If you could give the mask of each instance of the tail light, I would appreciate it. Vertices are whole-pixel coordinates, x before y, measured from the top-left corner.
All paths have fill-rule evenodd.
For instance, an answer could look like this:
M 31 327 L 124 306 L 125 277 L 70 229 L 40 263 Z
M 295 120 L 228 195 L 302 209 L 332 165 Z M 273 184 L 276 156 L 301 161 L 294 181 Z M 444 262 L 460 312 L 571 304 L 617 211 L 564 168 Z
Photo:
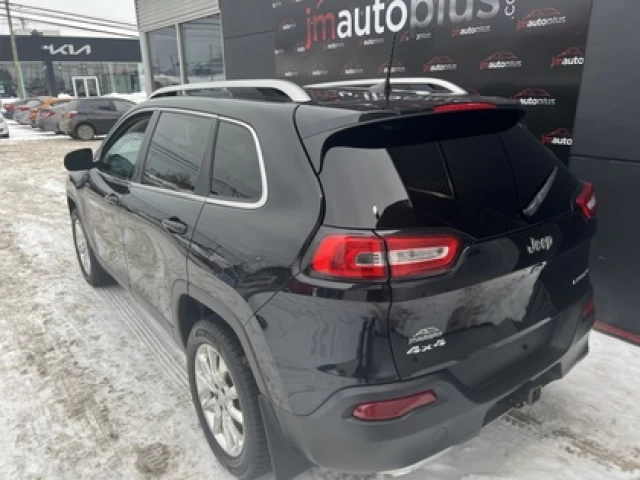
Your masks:
M 387 274 L 384 243 L 382 239 L 376 236 L 364 236 L 330 235 L 323 239 L 315 253 L 310 266 L 315 272 L 334 277 L 358 279 L 375 279 L 386 278 Z
M 67 113 L 67 118 L 69 119 L 73 118 L 77 115 L 77 111 L 70 111 L 68 112 Z
M 395 237 L 391 236 L 386 239 L 388 249 L 387 254 L 391 277 L 395 278 L 427 274 L 434 274 L 441 273 L 451 268 L 459 252 L 461 243 L 458 238 L 450 236 L 433 236 Z
M 595 190 L 592 184 L 587 182 L 583 182 L 583 187 L 581 191 L 576 200 L 577 204 L 580 208 L 585 217 L 590 220 L 596 216 L 597 212 L 597 201 L 596 197 Z
M 449 112 L 467 111 L 476 110 L 483 110 L 496 109 L 497 107 L 495 104 L 487 102 L 468 102 L 464 103 L 455 103 L 442 105 L 434 107 L 434 112 L 438 113 Z
M 26 110 L 30 108 L 26 106 L 19 106 L 17 110 L 21 112 Z
M 423 236 L 390 235 L 383 238 L 373 234 L 360 236 L 338 234 L 325 237 L 316 250 L 311 263 L 311 268 L 314 272 L 330 277 L 361 280 L 378 280 L 385 279 L 389 276 L 393 279 L 398 279 L 439 274 L 451 269 L 460 251 L 462 243 L 458 238 L 447 235 Z
M 434 403 L 437 399 L 435 392 L 430 390 L 402 398 L 360 404 L 353 410 L 353 416 L 359 420 L 372 421 L 392 420 L 403 416 L 421 407 Z
M 5 105 L 7 106 L 5 107 L 7 111 L 13 111 L 15 107 L 14 106 L 13 104 L 7 104 L 9 105 Z

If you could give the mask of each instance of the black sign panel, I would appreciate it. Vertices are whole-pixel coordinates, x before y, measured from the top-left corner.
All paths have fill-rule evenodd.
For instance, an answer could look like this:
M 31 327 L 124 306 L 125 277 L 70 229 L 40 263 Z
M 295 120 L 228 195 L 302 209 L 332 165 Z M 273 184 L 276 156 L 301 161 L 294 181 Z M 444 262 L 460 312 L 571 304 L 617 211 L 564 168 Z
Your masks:
M 276 21 L 276 75 L 302 84 L 336 80 L 381 77 L 387 72 L 392 35 L 396 34 L 395 57 L 391 69 L 394 76 L 429 76 L 450 80 L 473 93 L 518 99 L 528 110 L 526 122 L 531 130 L 566 163 L 572 143 L 572 131 L 585 56 L 585 49 L 592 0 L 272 0 Z
M 142 62 L 139 41 L 135 39 L 84 37 L 36 36 L 17 36 L 16 40 L 20 61 L 41 61 L 104 62 Z M 0 36 L 0 61 L 11 61 L 12 57 L 10 40 L 8 36 Z

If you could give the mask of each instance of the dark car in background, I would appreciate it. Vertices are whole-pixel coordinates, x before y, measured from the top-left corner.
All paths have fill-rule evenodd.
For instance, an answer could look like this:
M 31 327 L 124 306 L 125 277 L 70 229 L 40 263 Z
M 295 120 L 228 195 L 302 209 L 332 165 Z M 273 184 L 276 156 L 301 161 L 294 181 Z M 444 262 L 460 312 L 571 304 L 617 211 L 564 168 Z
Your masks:
M 64 133 L 74 138 L 86 141 L 91 140 L 97 135 L 104 135 L 111 129 L 124 113 L 133 107 L 135 103 L 124 99 L 103 97 L 92 97 L 73 100 L 69 103 L 62 114 L 59 122 L 60 130 Z
M 513 100 L 461 95 L 437 96 L 403 92 L 384 95 L 338 87 L 312 94 L 287 81 L 249 80 L 166 87 L 126 114 L 95 154 L 87 148 L 67 154 L 67 201 L 77 255 L 84 278 L 95 287 L 115 279 L 130 291 L 187 352 L 187 368 L 194 405 L 207 441 L 220 463 L 242 480 L 259 477 L 273 464 L 276 479 L 290 479 L 309 463 L 349 473 L 398 472 L 473 436 L 485 425 L 512 408 L 538 401 L 544 386 L 565 376 L 588 352 L 589 333 L 596 319 L 589 268 L 589 248 L 597 225 L 594 187 L 580 181 L 522 124 L 523 108 Z M 208 89 L 231 94 L 233 98 L 190 97 L 188 93 Z
M 62 115 L 68 106 L 72 99 L 61 99 L 48 108 L 40 108 L 36 122 L 36 127 L 45 132 L 50 131 L 56 133 L 63 133 L 60 129 L 59 122 L 61 119 Z

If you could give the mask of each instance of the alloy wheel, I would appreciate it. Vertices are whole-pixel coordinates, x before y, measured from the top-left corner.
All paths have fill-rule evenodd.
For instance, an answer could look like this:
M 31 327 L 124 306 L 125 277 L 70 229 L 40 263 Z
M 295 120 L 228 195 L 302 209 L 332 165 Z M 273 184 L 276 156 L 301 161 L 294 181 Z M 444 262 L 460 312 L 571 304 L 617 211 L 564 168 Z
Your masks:
M 95 134 L 95 133 L 92 127 L 88 125 L 80 125 L 77 129 L 77 136 L 82 140 L 90 140 L 94 138 Z
M 228 455 L 232 457 L 238 457 L 242 452 L 245 440 L 244 419 L 236 387 L 230 372 L 224 360 L 218 351 L 212 345 L 204 344 L 197 349 L 195 363 L 196 383 L 199 401 L 208 426 L 220 448 Z
M 88 244 L 84 232 L 84 230 L 78 218 L 74 218 L 73 230 L 75 238 L 75 242 L 78 255 L 82 268 L 87 275 L 91 275 L 91 259 Z

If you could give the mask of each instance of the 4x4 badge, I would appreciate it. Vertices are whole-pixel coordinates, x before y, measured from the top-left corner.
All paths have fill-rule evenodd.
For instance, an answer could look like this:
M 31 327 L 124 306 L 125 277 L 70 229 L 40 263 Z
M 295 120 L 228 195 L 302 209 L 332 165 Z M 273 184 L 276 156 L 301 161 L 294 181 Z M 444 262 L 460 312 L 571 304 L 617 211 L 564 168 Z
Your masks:
M 432 350 L 436 348 L 446 346 L 446 340 L 441 338 L 434 343 L 430 344 L 413 346 L 407 351 L 407 355 L 417 354 L 426 352 Z

